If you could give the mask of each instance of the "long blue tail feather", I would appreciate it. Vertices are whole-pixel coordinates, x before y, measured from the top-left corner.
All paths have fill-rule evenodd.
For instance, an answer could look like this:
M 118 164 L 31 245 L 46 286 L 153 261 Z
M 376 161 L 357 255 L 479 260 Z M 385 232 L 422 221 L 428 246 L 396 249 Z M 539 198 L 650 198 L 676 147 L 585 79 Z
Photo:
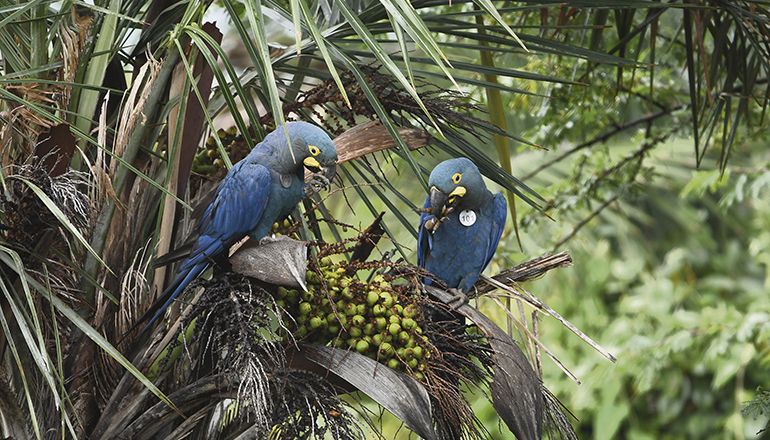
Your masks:
M 151 308 L 143 315 L 137 323 L 141 322 L 149 316 L 152 315 L 143 329 L 143 333 L 150 329 L 162 316 L 173 301 L 181 294 L 182 294 L 188 285 L 205 271 L 211 264 L 213 258 L 222 252 L 226 248 L 220 240 L 205 236 L 199 237 L 194 255 L 183 262 L 178 271 L 178 274 L 174 280 L 166 289 Z

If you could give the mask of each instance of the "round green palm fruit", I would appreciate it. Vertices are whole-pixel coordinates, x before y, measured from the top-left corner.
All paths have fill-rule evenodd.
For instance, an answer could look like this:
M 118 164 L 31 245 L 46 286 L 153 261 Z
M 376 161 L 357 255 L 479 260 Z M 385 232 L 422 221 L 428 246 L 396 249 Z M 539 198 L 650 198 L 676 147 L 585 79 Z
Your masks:
M 351 323 L 353 326 L 360 327 L 364 325 L 366 321 L 365 317 L 364 316 L 356 314 L 351 319 Z
M 384 330 L 388 325 L 388 321 L 383 317 L 376 317 L 375 320 L 375 325 L 378 330 Z
M 392 369 L 398 369 L 399 365 L 400 367 L 400 363 L 397 359 L 393 358 L 392 358 L 387 361 L 387 366 Z
M 355 347 L 356 351 L 362 354 L 364 354 L 369 350 L 369 346 L 370 346 L 368 342 L 364 340 L 360 340 L 356 343 Z
M 398 335 L 401 330 L 401 326 L 397 323 L 391 323 L 388 327 L 388 332 L 392 335 Z
M 309 314 L 312 309 L 312 305 L 310 303 L 306 302 L 301 302 L 298 307 L 299 314 L 301 315 L 305 315 Z

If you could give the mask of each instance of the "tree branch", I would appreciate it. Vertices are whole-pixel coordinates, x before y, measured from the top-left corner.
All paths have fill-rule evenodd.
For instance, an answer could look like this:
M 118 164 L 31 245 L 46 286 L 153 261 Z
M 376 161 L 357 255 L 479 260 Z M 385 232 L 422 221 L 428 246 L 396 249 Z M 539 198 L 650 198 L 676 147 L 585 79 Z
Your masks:
M 572 263 L 572 257 L 566 252 L 561 252 L 554 254 L 547 254 L 525 262 L 503 271 L 493 277 L 494 280 L 504 284 L 510 284 L 527 281 L 540 277 L 549 271 L 557 268 L 570 266 Z M 483 280 L 479 280 L 476 284 L 476 291 L 480 294 L 489 293 L 497 288 Z
M 675 111 L 685 108 L 685 105 L 679 104 L 664 110 L 649 114 L 633 121 L 618 125 L 614 128 L 588 141 L 577 145 L 554 158 L 542 164 L 534 170 L 521 179 L 525 181 L 531 178 L 543 170 L 561 161 L 567 157 L 577 152 L 590 147 L 598 143 L 601 143 L 622 132 L 639 125 L 652 122 L 662 117 L 669 115 Z

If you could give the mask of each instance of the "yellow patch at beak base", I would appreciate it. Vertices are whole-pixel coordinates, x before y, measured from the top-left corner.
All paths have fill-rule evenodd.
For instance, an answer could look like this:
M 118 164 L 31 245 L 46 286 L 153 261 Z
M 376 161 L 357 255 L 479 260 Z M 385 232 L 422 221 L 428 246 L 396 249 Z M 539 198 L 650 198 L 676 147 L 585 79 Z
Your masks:
M 312 168 L 319 169 L 321 168 L 320 164 L 316 158 L 312 157 L 308 157 L 303 160 L 303 164 L 307 167 Z
M 463 197 L 466 193 L 466 188 L 462 186 L 458 186 L 448 195 L 451 197 Z

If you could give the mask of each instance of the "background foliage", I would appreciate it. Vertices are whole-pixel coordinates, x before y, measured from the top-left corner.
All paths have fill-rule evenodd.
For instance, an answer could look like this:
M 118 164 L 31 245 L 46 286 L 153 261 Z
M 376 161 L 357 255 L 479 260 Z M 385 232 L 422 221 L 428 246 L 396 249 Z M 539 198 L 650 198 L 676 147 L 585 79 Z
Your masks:
M 490 272 L 553 249 L 569 249 L 576 265 L 527 286 L 620 358 L 614 366 L 554 322 L 542 318 L 542 341 L 584 382 L 578 386 L 544 358 L 544 381 L 577 416 L 579 431 L 588 438 L 751 438 L 768 422 L 766 398 L 741 411 L 759 387 L 767 386 L 770 240 L 770 175 L 766 111 L 770 53 L 767 4 L 761 1 L 583 1 L 577 2 L 399 1 L 265 1 L 177 2 L 162 0 L 114 0 L 95 2 L 0 2 L 2 184 L 4 197 L 1 215 L 3 400 L 6 435 L 49 437 L 63 432 L 96 438 L 121 424 L 110 410 L 122 399 L 147 406 L 179 387 L 168 374 L 150 380 L 142 374 L 160 352 L 141 353 L 148 341 L 119 341 L 132 362 L 113 348 L 164 282 L 165 274 L 146 269 L 151 253 L 163 253 L 184 237 L 193 205 L 240 154 L 284 118 L 317 119 L 336 135 L 360 122 L 377 118 L 396 140 L 393 150 L 346 164 L 341 171 L 344 188 L 324 200 L 324 207 L 337 218 L 366 226 L 380 210 L 387 210 L 385 226 L 399 255 L 411 260 L 415 218 L 410 209 L 424 197 L 424 180 L 433 165 L 447 156 L 468 155 L 509 196 L 515 215 Z M 399 127 L 419 127 L 434 135 L 429 148 L 412 153 Z M 125 368 L 158 397 L 123 386 Z M 493 432 L 498 423 L 479 399 L 478 415 Z M 57 158 L 37 167 L 30 156 L 51 153 Z M 482 298 L 480 306 L 504 322 L 503 313 Z M 231 137 L 207 135 L 234 126 Z

